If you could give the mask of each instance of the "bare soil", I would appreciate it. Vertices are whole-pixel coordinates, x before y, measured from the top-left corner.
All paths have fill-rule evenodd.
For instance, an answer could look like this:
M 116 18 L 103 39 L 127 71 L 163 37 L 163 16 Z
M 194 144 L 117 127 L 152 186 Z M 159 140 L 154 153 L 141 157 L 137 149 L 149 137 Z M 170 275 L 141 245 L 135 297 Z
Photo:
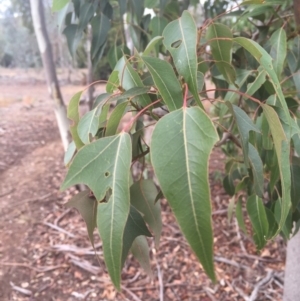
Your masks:
M 62 193 L 58 191 L 66 171 L 63 162 L 63 152 L 52 107 L 43 78 L 43 71 L 0 69 L 0 300 L 57 301 L 94 300 L 144 300 L 192 300 L 212 301 L 251 300 L 281 300 L 285 254 L 285 244 L 280 237 L 269 243 L 261 254 L 257 254 L 252 239 L 239 231 L 234 219 L 228 222 L 227 211 L 229 198 L 222 189 L 220 181 L 225 157 L 218 151 L 214 151 L 211 157 L 210 174 L 212 197 L 216 270 L 218 281 L 214 285 L 206 276 L 187 245 L 166 202 L 162 200 L 163 214 L 163 231 L 159 250 L 155 250 L 153 242 L 149 240 L 154 278 L 150 279 L 140 268 L 136 261 L 130 257 L 125 264 L 122 275 L 122 293 L 116 292 L 111 284 L 102 259 L 101 241 L 96 240 L 97 257 L 92 249 L 87 236 L 84 223 L 76 210 L 66 209 L 65 204 L 75 192 L 74 188 Z M 66 73 L 60 72 L 62 91 L 66 101 L 83 87 L 79 85 L 67 84 Z M 70 79 L 80 84 L 81 71 Z

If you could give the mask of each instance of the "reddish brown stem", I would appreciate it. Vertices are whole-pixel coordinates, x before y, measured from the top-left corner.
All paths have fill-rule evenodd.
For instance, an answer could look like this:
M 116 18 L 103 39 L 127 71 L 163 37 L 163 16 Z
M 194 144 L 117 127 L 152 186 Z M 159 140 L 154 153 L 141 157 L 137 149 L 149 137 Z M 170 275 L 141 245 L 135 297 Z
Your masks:
M 186 108 L 187 106 L 187 102 L 188 88 L 187 84 L 186 83 L 184 84 L 185 88 L 185 92 L 183 102 L 183 108 Z
M 210 89 L 202 91 L 201 93 L 204 93 L 214 91 L 220 91 L 233 92 L 248 98 L 252 100 L 260 105 L 261 105 L 261 102 L 257 99 L 245 93 L 241 92 L 237 90 L 221 88 L 218 88 L 214 89 Z
M 152 106 L 160 102 L 162 100 L 160 99 L 157 100 L 143 108 L 142 110 L 137 113 L 137 115 L 136 115 L 130 119 L 130 120 L 123 128 L 122 132 L 128 132 L 130 129 L 132 125 L 146 110 Z

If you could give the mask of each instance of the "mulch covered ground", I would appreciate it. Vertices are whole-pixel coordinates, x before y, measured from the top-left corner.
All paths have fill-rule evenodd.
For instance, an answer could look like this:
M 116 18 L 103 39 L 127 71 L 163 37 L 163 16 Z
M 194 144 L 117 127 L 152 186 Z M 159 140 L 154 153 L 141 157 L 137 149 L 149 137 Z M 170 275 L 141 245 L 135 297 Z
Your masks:
M 224 158 L 220 152 L 214 151 L 211 158 L 210 171 L 213 210 L 215 265 L 218 282 L 212 285 L 186 243 L 166 202 L 162 200 L 163 230 L 159 250 L 155 249 L 153 241 L 149 240 L 151 252 L 153 279 L 149 278 L 131 256 L 126 262 L 122 275 L 122 293 L 116 292 L 108 277 L 102 257 L 101 243 L 95 232 L 97 256 L 92 248 L 87 236 L 84 222 L 75 209 L 66 209 L 65 204 L 76 191 L 71 189 L 63 193 L 59 193 L 59 187 L 65 173 L 63 162 L 63 153 L 50 100 L 45 95 L 40 93 L 45 87 L 40 83 L 29 86 L 32 95 L 29 101 L 21 97 L 22 87 L 0 82 L 0 91 L 18 91 L 19 98 L 14 101 L 4 101 L 5 95 L 0 95 L 0 300 L 64 301 L 87 300 L 143 300 L 192 300 L 212 301 L 255 300 L 281 300 L 283 285 L 283 275 L 285 255 L 285 244 L 281 238 L 268 243 L 267 247 L 258 255 L 251 238 L 246 236 L 240 231 L 234 218 L 228 222 L 227 211 L 229 198 L 222 189 L 220 181 Z

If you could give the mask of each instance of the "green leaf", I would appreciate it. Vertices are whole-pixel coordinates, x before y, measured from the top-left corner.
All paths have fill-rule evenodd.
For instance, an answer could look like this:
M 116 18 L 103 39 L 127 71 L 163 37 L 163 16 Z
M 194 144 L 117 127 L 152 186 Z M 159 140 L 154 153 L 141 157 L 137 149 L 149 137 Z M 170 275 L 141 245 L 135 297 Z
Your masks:
M 210 44 L 213 57 L 215 61 L 217 67 L 224 77 L 228 82 L 234 84 L 235 80 L 235 74 L 234 70 L 231 65 L 231 61 L 232 43 L 233 45 L 232 39 L 233 37 L 230 29 L 226 26 L 222 24 L 217 23 L 213 23 L 207 28 L 206 38 Z
M 59 11 L 60 10 L 66 6 L 69 2 L 69 0 L 53 0 L 52 5 L 52 11 L 55 12 Z
M 115 45 L 111 47 L 107 55 L 107 58 L 110 65 L 112 69 L 115 68 L 116 65 L 119 60 L 119 59 L 123 57 L 123 55 L 130 55 L 130 51 L 126 45 L 121 45 L 117 46 Z
M 84 91 L 79 91 L 81 92 L 76 93 L 71 99 L 68 106 L 67 111 L 67 117 L 76 123 L 78 123 L 80 118 L 79 113 L 79 104 L 81 96 L 83 92 Z
M 267 239 L 269 239 L 273 238 L 276 234 L 278 227 L 278 225 L 276 221 L 275 217 L 273 213 L 269 208 L 265 207 L 264 207 L 266 214 L 269 226 L 269 229 Z
M 255 242 L 257 249 L 260 250 L 264 247 L 267 242 L 267 240 L 269 228 L 268 222 L 265 210 L 262 201 L 259 197 L 255 196 L 250 196 L 247 201 L 247 211 L 249 215 L 253 229 L 254 233 L 253 238 Z
M 278 116 L 273 108 L 266 104 L 262 104 L 262 106 L 265 116 L 268 121 L 270 128 L 271 133 L 273 138 L 275 149 L 277 156 L 280 173 L 282 193 L 281 216 L 278 225 L 279 228 L 277 234 L 282 228 L 288 215 L 291 205 L 291 186 L 290 163 L 289 157 L 290 155 L 290 147 Z
M 78 134 L 77 128 L 77 124 L 70 126 L 70 132 L 73 140 L 76 146 L 77 150 L 79 150 L 82 146 L 83 148 L 84 144 L 81 140 Z
M 153 274 L 151 268 L 149 252 L 149 248 L 146 237 L 144 236 L 140 236 L 136 237 L 132 244 L 131 249 L 131 251 L 133 255 L 138 261 L 147 274 L 150 278 L 153 278 Z
M 69 145 L 67 151 L 65 153 L 64 160 L 64 164 L 67 166 L 70 162 L 72 159 L 74 155 L 76 150 L 76 146 L 74 141 L 72 141 Z
M 79 30 L 84 30 L 90 21 L 94 14 L 94 8 L 93 4 L 89 3 L 83 3 L 81 6 L 80 10 L 79 21 Z
M 94 59 L 99 52 L 100 49 L 104 44 L 107 38 L 107 35 L 110 28 L 110 22 L 108 18 L 102 13 L 101 13 L 91 19 L 92 33 L 92 37 L 91 54 L 91 58 Z
M 144 56 L 148 56 L 151 52 L 151 51 L 155 50 L 157 54 L 158 52 L 157 47 L 158 49 L 158 43 L 162 43 L 160 42 L 164 39 L 163 38 L 162 36 L 157 36 L 153 38 L 148 44 L 145 49 L 143 53 Z
M 83 35 L 83 33 L 79 28 L 77 24 L 71 24 L 67 26 L 66 26 L 63 32 L 63 33 L 66 37 L 69 50 L 72 56 L 74 56 L 76 53 L 77 48 L 79 44 L 82 39 Z
M 244 157 L 244 160 L 246 167 L 249 167 L 248 158 L 249 138 L 249 132 L 252 131 L 259 133 L 260 133 L 259 129 L 257 127 L 252 121 L 248 115 L 241 109 L 237 106 L 230 103 L 231 102 L 226 102 L 227 106 L 229 107 L 232 112 L 236 122 L 240 135 L 240 137 L 242 141 L 242 145 Z
M 135 206 L 130 206 L 130 213 L 129 213 L 126 225 L 124 232 L 123 242 L 122 261 L 122 265 L 123 265 L 125 261 L 130 249 L 132 246 L 133 242 L 137 237 L 142 235 L 145 236 L 151 237 L 152 236 L 147 227 L 142 216 L 141 215 L 134 207 Z
M 247 0 L 243 1 L 240 5 L 242 6 L 254 4 L 262 4 L 266 1 L 262 0 Z
M 127 105 L 128 105 L 127 102 L 124 102 L 117 105 L 112 112 L 108 120 L 106 127 L 105 135 L 106 137 L 111 136 L 116 134 L 121 120 L 126 111 Z
M 80 120 L 77 127 L 78 136 L 84 144 L 89 144 L 90 142 L 90 134 L 93 138 L 95 136 L 98 130 L 99 120 L 98 121 L 98 116 L 96 114 L 98 110 L 98 108 L 96 108 L 91 111 L 87 112 Z
M 104 259 L 111 278 L 116 288 L 120 290 L 120 278 L 122 263 L 123 237 L 124 231 L 128 216 L 130 207 L 129 182 L 131 159 L 131 140 L 129 134 L 123 132 L 118 135 L 110 137 L 102 138 L 80 149 L 74 159 L 70 167 L 63 183 L 61 189 L 66 189 L 71 186 L 81 183 L 86 184 L 93 192 L 98 202 L 97 219 L 97 227 L 103 243 Z
M 242 208 L 242 200 L 239 198 L 236 204 L 235 212 L 237 220 L 239 227 L 244 233 L 246 236 L 247 234 L 247 232 L 244 220 Z
M 90 195 L 90 191 L 89 190 L 85 190 L 85 191 L 80 192 L 74 196 L 72 198 L 66 205 L 66 207 L 72 207 L 77 209 L 82 216 L 86 224 L 89 238 L 94 248 L 94 240 L 93 233 L 96 226 L 97 201 L 96 201 L 94 197 Z
M 142 59 L 149 71 L 159 92 L 161 95 L 169 110 L 172 111 L 182 107 L 183 99 L 181 87 L 173 69 L 170 64 L 163 60 L 157 58 L 151 57 L 142 56 Z
M 249 152 L 248 154 L 254 182 L 254 188 L 255 192 L 259 197 L 263 197 L 264 189 L 264 181 L 263 164 L 258 152 L 255 147 L 254 147 L 249 142 Z
M 154 203 L 158 192 L 154 183 L 152 180 L 142 180 L 135 183 L 131 186 L 130 190 L 130 194 L 131 204 L 139 211 L 143 214 L 143 217 L 153 232 L 154 234 L 156 247 L 158 248 L 161 232 L 162 226 L 161 215 L 160 202 Z
M 183 108 L 172 112 L 166 115 L 157 122 L 152 136 L 151 147 L 151 160 L 162 191 L 169 203 L 175 215 L 183 233 L 195 253 L 202 264 L 204 269 L 211 279 L 215 279 L 213 263 L 213 240 L 211 220 L 211 214 L 210 193 L 208 179 L 208 159 L 213 146 L 218 139 L 216 131 L 209 117 L 199 107 L 191 108 L 187 108 Z
M 228 88 L 228 89 L 235 90 L 236 90 L 236 86 L 241 87 L 242 87 L 249 77 L 253 72 L 252 70 L 236 69 L 236 80 L 235 84 L 230 84 Z M 228 91 L 223 99 L 229 101 L 232 103 L 235 103 L 239 98 L 240 97 L 239 94 L 233 91 Z
M 202 103 L 198 94 L 197 81 L 197 56 L 196 52 L 197 34 L 197 28 L 195 23 L 191 15 L 188 11 L 184 11 L 181 18 L 177 20 L 170 22 L 165 28 L 163 32 L 164 40 L 164 44 L 167 49 L 171 54 L 173 58 L 174 63 L 179 74 L 183 77 L 195 99 L 198 105 L 203 108 Z
M 118 89 L 119 81 L 119 72 L 115 70 L 113 70 L 108 79 L 108 81 L 106 87 L 106 92 L 111 93 Z
M 145 87 L 141 79 L 136 71 L 134 70 L 125 57 L 122 57 L 118 62 L 115 68 L 115 70 L 119 71 L 119 81 L 124 90 L 129 90 L 130 88 L 137 87 Z M 151 100 L 149 96 L 145 94 L 140 96 L 136 99 L 137 104 L 138 104 L 144 107 L 151 103 Z
M 115 100 L 119 102 L 119 101 L 127 99 L 128 100 L 132 100 L 137 97 L 141 95 L 146 94 L 149 92 L 149 88 L 147 87 L 133 87 L 121 94 L 114 97 L 113 98 L 114 102 Z
M 151 37 L 154 38 L 162 35 L 163 31 L 167 25 L 168 24 L 168 20 L 166 18 L 158 16 L 155 16 L 155 17 L 151 19 L 149 26 L 149 30 L 151 33 Z
M 259 71 L 259 72 L 256 77 L 254 81 L 251 83 L 247 85 L 247 90 L 245 94 L 251 96 L 265 83 L 266 79 L 266 71 L 262 69 L 257 71 Z M 247 99 L 247 96 L 245 96 L 245 99 Z
M 271 57 L 259 44 L 252 40 L 247 39 L 242 37 L 238 37 L 233 39 L 233 41 L 239 44 L 243 47 L 259 62 L 266 72 L 269 77 L 269 81 L 271 82 L 274 88 L 275 92 L 278 97 L 281 106 L 284 110 L 286 120 L 290 120 L 290 117 L 288 108 L 281 87 L 281 85 L 275 72 L 273 66 L 272 58 Z
M 281 27 L 273 33 L 269 41 L 270 45 L 271 43 L 270 55 L 273 59 L 273 65 L 276 75 L 277 73 L 278 78 L 280 78 L 283 68 L 284 63 L 287 53 L 287 42 L 286 44 L 287 39 L 285 30 Z

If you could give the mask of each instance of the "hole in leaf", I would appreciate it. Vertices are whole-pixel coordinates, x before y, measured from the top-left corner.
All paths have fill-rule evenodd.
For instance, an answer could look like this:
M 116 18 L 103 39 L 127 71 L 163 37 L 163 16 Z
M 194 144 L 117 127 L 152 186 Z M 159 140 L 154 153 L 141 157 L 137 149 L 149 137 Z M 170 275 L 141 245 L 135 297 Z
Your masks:
M 108 177 L 110 174 L 107 170 L 105 173 L 105 177 Z
M 181 46 L 182 40 L 178 40 L 174 42 L 171 44 L 172 49 L 173 48 L 179 48 L 180 44 Z
M 108 203 L 109 200 L 112 194 L 112 189 L 109 187 L 106 192 L 104 199 L 99 202 L 101 203 Z

